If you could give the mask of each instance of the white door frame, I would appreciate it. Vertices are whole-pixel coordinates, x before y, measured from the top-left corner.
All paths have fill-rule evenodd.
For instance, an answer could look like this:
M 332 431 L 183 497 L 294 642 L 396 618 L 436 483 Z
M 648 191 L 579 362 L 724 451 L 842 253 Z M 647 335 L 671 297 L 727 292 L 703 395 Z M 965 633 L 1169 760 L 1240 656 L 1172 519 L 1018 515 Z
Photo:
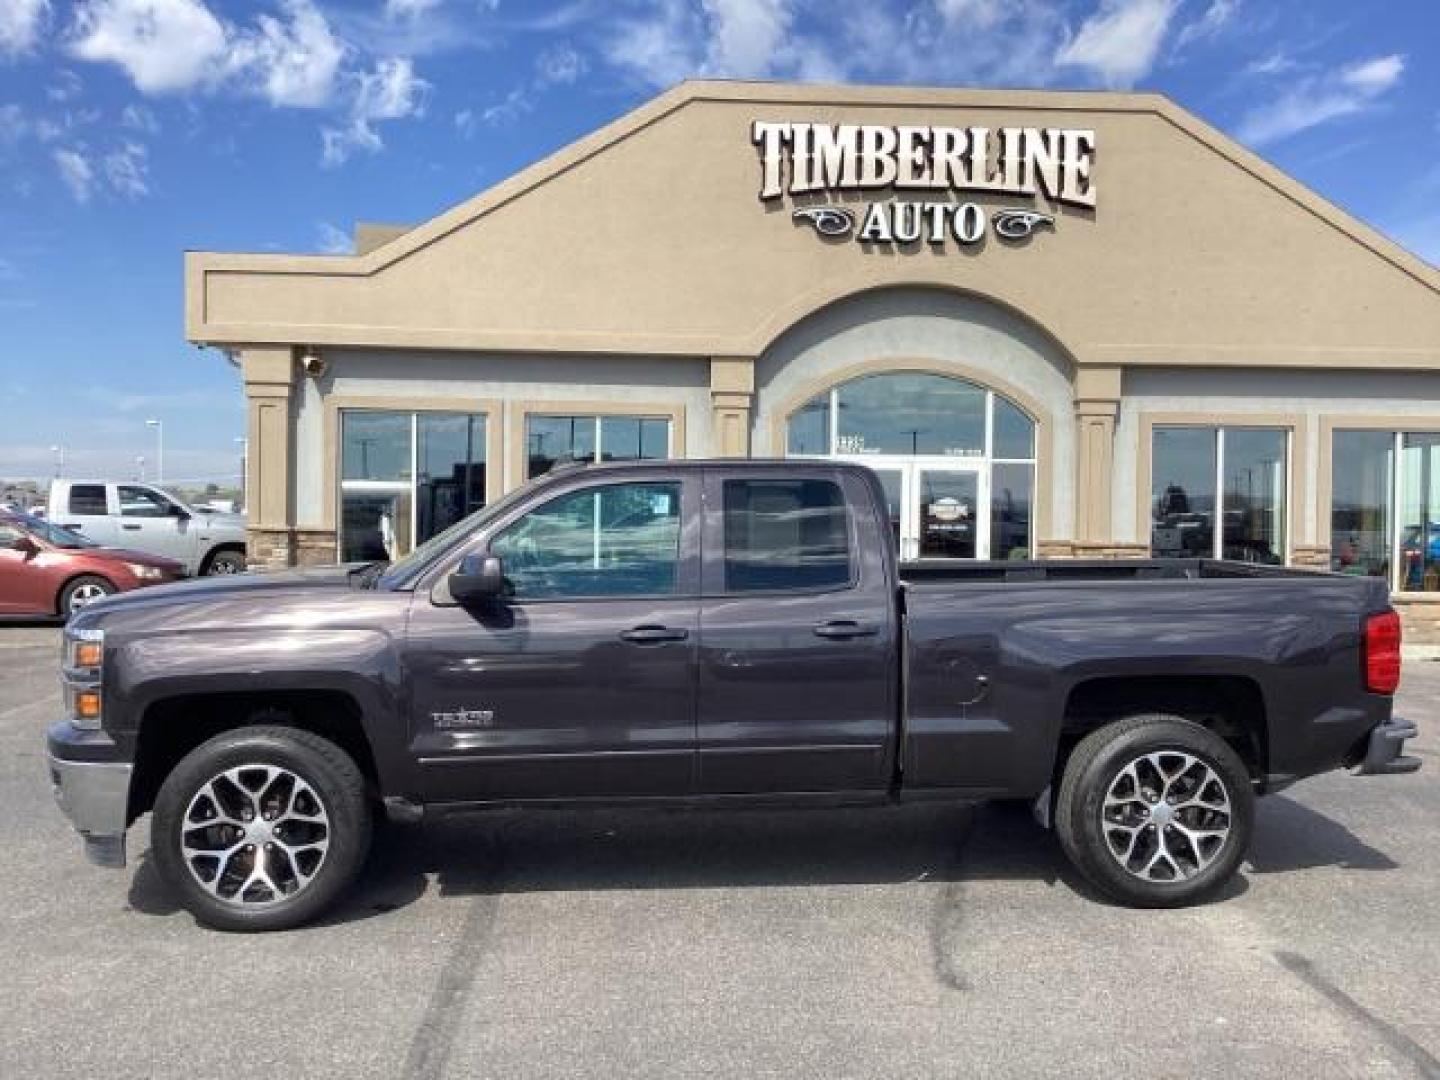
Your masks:
M 877 471 L 899 472 L 901 480 L 900 558 L 905 561 L 919 559 L 921 519 L 921 474 L 929 472 L 969 473 L 976 478 L 976 559 L 988 559 L 990 555 L 990 472 L 988 459 L 938 455 L 932 456 L 872 455 L 835 455 L 828 459 L 862 465 Z

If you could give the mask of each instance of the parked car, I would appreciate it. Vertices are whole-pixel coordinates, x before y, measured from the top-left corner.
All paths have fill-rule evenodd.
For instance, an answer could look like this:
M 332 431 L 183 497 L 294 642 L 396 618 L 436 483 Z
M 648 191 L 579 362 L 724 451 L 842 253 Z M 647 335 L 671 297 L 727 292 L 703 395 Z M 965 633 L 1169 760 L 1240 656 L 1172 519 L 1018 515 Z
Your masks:
M 251 931 L 292 926 L 314 917 L 348 888 L 364 861 L 376 805 L 403 822 L 459 810 L 512 805 L 875 805 L 922 799 L 1027 798 L 1082 874 L 1122 903 L 1181 906 L 1213 892 L 1237 870 L 1252 836 L 1255 797 L 1328 769 L 1394 774 L 1419 767 L 1399 750 L 1416 729 L 1391 715 L 1400 666 L 1400 626 L 1382 581 L 1205 560 L 937 562 L 896 565 L 880 480 L 866 468 L 829 462 L 694 462 L 606 464 L 552 472 L 433 538 L 399 561 L 188 583 L 91 605 L 69 623 L 63 676 L 71 715 L 48 730 L 48 754 L 57 796 L 97 863 L 123 866 L 127 826 L 150 811 L 153 860 L 178 900 L 206 924 Z
M 54 479 L 49 494 L 50 520 L 103 545 L 119 544 L 181 561 L 189 575 L 223 575 L 244 573 L 246 533 L 244 516 L 196 510 L 168 492 L 149 484 Z
M 115 593 L 180 580 L 185 570 L 177 561 L 136 551 L 100 547 L 79 535 L 29 515 L 0 512 L 0 614 L 11 616 L 68 616 L 93 601 Z

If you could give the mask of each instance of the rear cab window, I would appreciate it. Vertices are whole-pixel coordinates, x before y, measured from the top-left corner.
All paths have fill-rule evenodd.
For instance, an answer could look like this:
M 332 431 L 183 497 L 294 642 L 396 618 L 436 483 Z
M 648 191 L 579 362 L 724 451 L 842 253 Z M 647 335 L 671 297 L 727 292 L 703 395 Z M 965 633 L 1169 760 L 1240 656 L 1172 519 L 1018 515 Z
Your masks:
M 848 523 L 848 507 L 842 487 L 835 478 L 752 477 L 724 479 L 722 487 L 723 519 L 723 555 L 721 587 L 726 594 L 783 591 L 824 591 L 848 588 L 855 579 Z
M 105 485 L 77 484 L 71 487 L 69 492 L 68 511 L 71 515 L 88 516 L 106 516 L 108 512 Z

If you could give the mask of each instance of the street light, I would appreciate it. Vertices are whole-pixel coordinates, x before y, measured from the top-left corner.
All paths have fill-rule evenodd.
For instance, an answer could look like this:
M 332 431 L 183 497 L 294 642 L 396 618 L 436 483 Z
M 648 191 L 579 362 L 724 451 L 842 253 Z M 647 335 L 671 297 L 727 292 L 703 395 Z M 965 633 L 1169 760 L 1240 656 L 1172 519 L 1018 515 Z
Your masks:
M 136 457 L 136 462 L 138 473 L 137 480 L 141 482 L 145 482 L 145 458 L 142 454 Z
M 50 447 L 51 452 L 56 455 L 55 475 L 57 479 L 61 477 L 65 468 L 65 449 L 64 445 L 54 445 Z
M 164 480 L 163 465 L 163 422 L 159 419 L 147 419 L 145 422 L 147 427 L 155 427 L 157 434 L 156 477 L 156 484 L 163 484 Z

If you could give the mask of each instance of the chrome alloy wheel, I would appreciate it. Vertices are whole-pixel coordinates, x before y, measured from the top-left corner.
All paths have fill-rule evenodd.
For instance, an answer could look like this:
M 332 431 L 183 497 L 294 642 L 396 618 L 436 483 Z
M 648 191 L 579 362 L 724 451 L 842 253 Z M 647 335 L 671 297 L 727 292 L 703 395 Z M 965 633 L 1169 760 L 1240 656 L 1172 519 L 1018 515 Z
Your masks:
M 86 582 L 77 586 L 71 593 L 68 606 L 71 613 L 75 612 L 86 605 L 94 601 L 105 598 L 110 593 L 101 585 L 94 582 Z
M 190 801 L 181 826 L 181 851 L 186 866 L 202 888 L 220 900 L 248 910 L 294 897 L 309 885 L 325 861 L 331 837 L 330 819 L 323 802 L 307 782 L 289 769 L 267 764 L 254 764 L 228 769 L 205 782 Z
M 1232 830 L 1231 796 L 1216 771 L 1201 758 L 1178 750 L 1159 750 L 1134 759 L 1119 771 L 1109 786 L 1101 811 L 1101 827 L 1111 854 L 1126 871 L 1142 880 L 1165 883 L 1190 879 L 1206 869 L 1223 850 Z

